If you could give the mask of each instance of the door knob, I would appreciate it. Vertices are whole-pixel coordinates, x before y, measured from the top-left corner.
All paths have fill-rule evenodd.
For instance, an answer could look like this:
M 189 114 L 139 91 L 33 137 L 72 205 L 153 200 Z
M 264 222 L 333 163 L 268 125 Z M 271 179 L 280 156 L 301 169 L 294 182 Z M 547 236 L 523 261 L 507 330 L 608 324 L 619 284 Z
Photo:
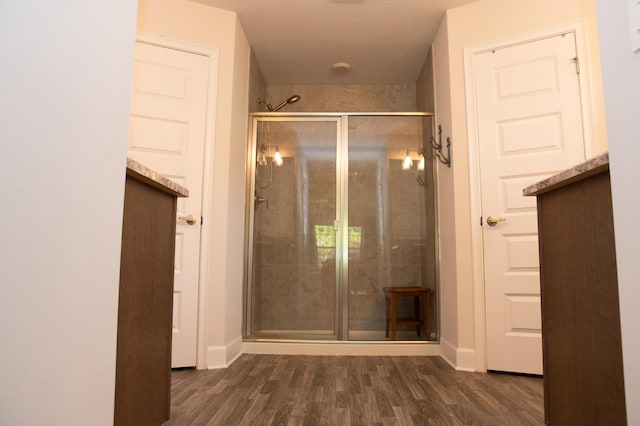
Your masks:
M 197 223 L 198 218 L 192 214 L 191 215 L 185 216 L 179 216 L 178 219 L 180 221 L 184 221 L 189 225 L 193 225 Z
M 502 217 L 498 217 L 488 216 L 486 220 L 486 223 L 490 226 L 496 226 L 497 223 L 506 221 L 506 218 Z

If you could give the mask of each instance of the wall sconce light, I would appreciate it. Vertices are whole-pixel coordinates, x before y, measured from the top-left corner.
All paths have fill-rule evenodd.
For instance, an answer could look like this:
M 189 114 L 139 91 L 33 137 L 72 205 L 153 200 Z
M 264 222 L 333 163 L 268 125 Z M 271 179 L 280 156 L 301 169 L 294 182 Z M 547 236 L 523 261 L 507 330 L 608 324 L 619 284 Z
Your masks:
M 259 166 L 264 166 L 267 164 L 267 160 L 263 149 L 261 148 L 257 155 L 257 157 L 256 161 Z
M 442 153 L 443 148 L 442 137 L 442 126 L 438 124 L 438 140 L 437 142 L 433 136 L 430 141 L 435 154 L 439 161 L 451 168 L 451 152 L 450 148 L 451 144 L 451 140 L 450 137 L 445 138 L 447 143 L 446 145 L 447 151 L 446 155 Z
M 425 160 L 423 152 L 421 152 L 419 153 L 420 159 L 417 168 L 417 169 L 421 171 L 425 169 Z
M 424 154 L 422 151 L 412 150 L 406 150 L 406 155 L 404 159 L 402 164 L 402 168 L 403 170 L 407 170 L 411 169 L 412 166 L 413 168 L 413 160 L 410 155 L 410 152 L 417 152 L 420 158 L 418 161 L 417 170 L 424 170 L 425 168 L 425 161 Z
M 279 149 L 277 146 L 273 157 L 275 162 L 277 166 L 281 166 L 283 163 L 283 159 L 279 151 Z
M 410 150 L 407 150 L 406 155 L 402 164 L 402 168 L 403 170 L 407 170 L 411 168 L 413 164 L 413 162 L 410 156 L 409 151 Z
M 422 151 L 407 150 L 406 155 L 403 161 L 402 166 L 402 170 L 409 170 L 413 165 L 413 161 L 410 155 L 410 152 L 417 152 L 419 156 L 417 167 L 417 172 L 424 171 L 425 169 L 425 161 L 424 152 Z M 421 173 L 416 173 L 416 179 L 419 185 L 425 187 L 426 185 Z
M 257 155 L 257 164 L 262 166 L 267 165 L 270 158 L 277 166 L 281 166 L 283 163 L 283 159 L 279 151 L 279 147 L 275 146 L 262 144 L 259 151 Z M 274 151 L 273 156 L 269 155 L 273 149 Z

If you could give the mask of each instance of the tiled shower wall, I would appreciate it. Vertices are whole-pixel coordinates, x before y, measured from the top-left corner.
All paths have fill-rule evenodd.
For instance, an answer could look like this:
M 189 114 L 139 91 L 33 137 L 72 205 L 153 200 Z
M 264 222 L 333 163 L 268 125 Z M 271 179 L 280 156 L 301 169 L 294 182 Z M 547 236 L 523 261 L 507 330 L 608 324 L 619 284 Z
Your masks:
M 281 86 L 267 85 L 267 97 L 270 103 L 275 105 L 295 94 L 301 95 L 301 99 L 297 102 L 284 107 L 280 112 L 391 112 L 416 111 L 416 85 L 303 85 Z

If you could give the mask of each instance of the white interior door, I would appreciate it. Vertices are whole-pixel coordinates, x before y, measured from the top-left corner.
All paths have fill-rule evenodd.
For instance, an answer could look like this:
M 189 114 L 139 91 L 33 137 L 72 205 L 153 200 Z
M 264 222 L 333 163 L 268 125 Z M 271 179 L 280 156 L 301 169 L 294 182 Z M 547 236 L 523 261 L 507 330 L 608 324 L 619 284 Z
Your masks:
M 173 313 L 172 367 L 196 366 L 199 263 L 205 124 L 209 67 L 209 57 L 140 42 L 136 42 L 130 123 L 128 154 L 132 158 L 189 189 L 189 198 L 178 198 L 178 218 L 192 217 L 196 220 L 177 219 Z
M 487 347 L 487 369 L 492 370 L 542 374 L 542 348 L 536 202 L 535 197 L 522 197 L 523 188 L 584 160 L 585 156 L 575 37 L 573 33 L 562 35 L 476 54 L 473 58 L 478 129 L 478 148 L 480 163 L 486 321 Z M 492 227 L 487 223 L 490 216 L 499 220 Z

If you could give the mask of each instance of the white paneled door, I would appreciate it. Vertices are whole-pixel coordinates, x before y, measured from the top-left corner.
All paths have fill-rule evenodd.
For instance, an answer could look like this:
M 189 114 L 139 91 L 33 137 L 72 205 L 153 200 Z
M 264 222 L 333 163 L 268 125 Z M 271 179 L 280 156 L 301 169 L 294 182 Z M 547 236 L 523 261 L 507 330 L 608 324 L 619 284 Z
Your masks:
M 473 57 L 478 133 L 478 149 L 480 166 L 487 347 L 487 369 L 503 371 L 542 374 L 541 318 L 536 203 L 535 197 L 522 197 L 523 188 L 584 160 L 585 156 L 577 58 L 574 32 L 479 53 Z
M 178 198 L 173 311 L 172 367 L 196 366 L 199 265 L 205 125 L 209 68 L 209 57 L 137 41 L 135 52 L 133 86 L 130 121 L 128 155 L 135 160 L 186 187 L 189 191 L 189 198 Z

